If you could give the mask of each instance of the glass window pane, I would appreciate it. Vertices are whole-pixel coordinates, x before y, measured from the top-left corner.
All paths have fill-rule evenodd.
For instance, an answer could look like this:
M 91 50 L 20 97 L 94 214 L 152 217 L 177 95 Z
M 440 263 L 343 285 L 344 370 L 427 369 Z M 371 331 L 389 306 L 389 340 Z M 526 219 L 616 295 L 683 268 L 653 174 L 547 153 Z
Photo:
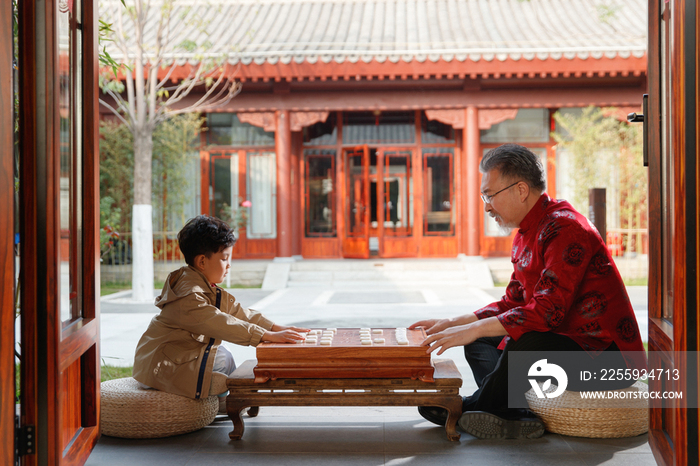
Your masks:
M 365 220 L 365 212 L 367 208 L 367 198 L 364 173 L 363 170 L 363 151 L 347 153 L 346 164 L 345 163 L 346 174 L 347 208 L 345 209 L 347 214 L 346 223 L 347 237 L 361 237 L 365 235 L 365 229 L 367 226 Z
M 305 228 L 307 237 L 315 237 L 319 236 L 330 237 L 336 237 L 335 206 L 336 187 L 335 176 L 335 151 L 327 150 L 305 150 L 306 170 L 305 187 L 306 197 Z
M 186 158 L 185 173 L 189 174 L 190 178 L 186 184 L 182 186 L 183 194 L 183 202 L 181 211 L 171 213 L 168 224 L 168 229 L 171 234 L 169 238 L 175 239 L 178 231 L 184 226 L 188 219 L 190 219 L 201 214 L 201 161 L 199 152 L 190 152 Z M 238 190 L 232 190 L 232 196 L 237 196 Z M 232 167 L 237 167 L 237 163 L 232 161 Z M 237 161 L 237 153 L 235 157 Z
M 384 112 L 377 111 L 373 112 L 344 112 L 343 117 L 343 144 L 382 144 L 415 143 L 415 113 L 411 111 L 407 112 Z
M 519 109 L 515 118 L 494 125 L 490 128 L 485 130 L 481 130 L 481 143 L 494 143 L 517 142 L 521 143 L 532 142 L 549 142 L 550 135 L 549 113 L 548 109 Z
M 421 113 L 422 123 L 421 127 L 422 131 L 422 144 L 445 143 L 453 143 L 455 140 L 455 132 L 452 126 L 445 124 L 435 120 L 428 120 L 424 112 Z
M 425 211 L 424 226 L 424 235 L 453 235 L 455 221 L 453 207 L 454 203 L 453 194 L 453 148 L 443 149 L 425 149 L 423 154 L 424 160 L 424 207 Z
M 411 169 L 411 151 L 394 151 L 385 153 L 384 182 L 384 233 L 391 236 L 412 236 L 413 214 L 412 204 L 413 192 L 413 183 Z
M 242 123 L 236 114 L 232 113 L 211 113 L 207 115 L 207 137 L 209 145 L 242 146 L 273 146 L 275 142 L 274 132 L 268 132 L 263 129 L 248 123 Z
M 82 230 L 82 145 L 82 129 L 80 92 L 82 88 L 81 77 L 82 69 L 80 20 L 81 22 L 80 1 L 73 3 L 58 3 L 56 32 L 57 36 L 59 59 L 58 65 L 59 105 L 58 113 L 59 125 L 59 193 L 60 277 L 60 311 L 61 321 L 69 322 L 82 316 L 81 302 L 82 252 L 80 234 Z
M 235 153 L 230 155 L 212 154 L 210 158 L 210 203 L 210 213 L 230 223 L 233 223 L 234 212 L 239 206 L 240 202 L 238 188 L 238 154 Z M 236 228 L 244 225 L 237 225 L 231 224 L 232 227 Z
M 250 215 L 246 232 L 246 236 L 251 239 L 276 238 L 276 152 L 247 152 L 246 181 L 246 198 L 251 202 Z
M 319 122 L 308 127 L 303 128 L 302 132 L 303 136 L 303 144 L 307 146 L 318 145 L 335 145 L 337 141 L 337 117 L 335 112 L 331 112 L 329 116 L 325 122 Z
M 584 109 L 583 107 L 578 107 L 574 108 L 562 108 L 557 111 L 561 116 L 566 117 L 573 118 L 577 119 L 581 117 Z M 555 120 L 555 129 L 556 133 L 560 134 L 568 140 L 572 139 L 567 130 Z
M 675 77 L 672 63 L 674 42 L 674 23 L 672 19 L 676 16 L 673 3 L 660 0 L 660 10 L 663 14 L 660 24 L 660 42 L 661 91 L 660 95 L 661 125 L 661 183 L 663 187 L 662 198 L 662 233 L 668 239 L 663 241 L 662 252 L 663 279 L 662 286 L 662 317 L 672 324 L 674 303 L 673 289 L 675 280 L 674 272 L 675 218 L 675 167 L 672 139 L 673 104 L 674 88 L 673 81 Z

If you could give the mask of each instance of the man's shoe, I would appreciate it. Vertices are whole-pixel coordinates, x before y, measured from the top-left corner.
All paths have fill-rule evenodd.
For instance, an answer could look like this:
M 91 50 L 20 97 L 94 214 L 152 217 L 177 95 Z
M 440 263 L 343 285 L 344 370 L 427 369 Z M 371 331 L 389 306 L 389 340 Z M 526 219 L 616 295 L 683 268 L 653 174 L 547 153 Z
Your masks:
M 502 418 L 488 412 L 476 411 L 470 411 L 463 413 L 458 423 L 461 429 L 465 432 L 482 439 L 535 439 L 541 437 L 544 433 L 545 429 L 543 424 L 537 417 L 525 418 L 511 420 Z
M 444 408 L 431 406 L 419 406 L 418 411 L 421 416 L 427 420 L 437 425 L 444 427 L 446 423 L 448 415 L 448 411 Z

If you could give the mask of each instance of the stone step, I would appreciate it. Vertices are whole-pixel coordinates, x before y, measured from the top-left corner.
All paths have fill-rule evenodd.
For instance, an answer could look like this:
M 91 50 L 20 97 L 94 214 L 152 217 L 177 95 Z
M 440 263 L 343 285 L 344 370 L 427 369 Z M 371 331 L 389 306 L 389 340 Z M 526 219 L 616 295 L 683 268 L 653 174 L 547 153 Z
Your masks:
M 411 291 L 420 289 L 440 287 L 449 288 L 457 288 L 469 286 L 469 282 L 456 280 L 429 283 L 424 281 L 404 281 L 394 282 L 390 281 L 362 280 L 356 280 L 346 281 L 342 280 L 330 281 L 329 280 L 316 282 L 300 281 L 290 281 L 286 284 L 288 288 L 320 288 L 336 290 L 407 290 Z
M 420 271 L 416 270 L 406 271 L 401 270 L 393 271 L 386 270 L 380 271 L 375 271 L 370 270 L 366 271 L 289 271 L 289 282 L 302 281 L 336 281 L 340 280 L 347 281 L 355 280 L 364 281 L 425 281 L 466 280 L 470 275 L 464 270 L 456 270 L 446 271 L 442 270 Z
M 304 260 L 292 262 L 278 263 L 273 262 L 268 268 L 262 289 L 279 289 L 285 287 L 322 287 L 330 289 L 412 289 L 430 287 L 453 287 L 470 286 L 482 288 L 492 288 L 493 282 L 489 267 L 484 260 L 463 260 L 455 259 L 387 259 L 355 260 L 351 259 L 329 260 Z
M 436 259 L 416 260 L 393 259 L 379 260 L 360 260 L 345 259 L 341 260 L 305 260 L 292 263 L 291 271 L 342 271 L 393 270 L 463 270 L 463 266 L 461 261 L 454 259 L 434 260 Z

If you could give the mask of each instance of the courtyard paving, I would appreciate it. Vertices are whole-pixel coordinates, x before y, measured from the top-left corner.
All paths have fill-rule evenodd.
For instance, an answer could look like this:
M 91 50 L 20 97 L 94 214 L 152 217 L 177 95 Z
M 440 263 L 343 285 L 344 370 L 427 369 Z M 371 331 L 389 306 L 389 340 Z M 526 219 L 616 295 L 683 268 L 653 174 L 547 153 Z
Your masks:
M 246 429 L 242 441 L 230 441 L 228 436 L 233 424 L 223 415 L 212 424 L 197 432 L 164 439 L 128 440 L 102 436 L 87 465 L 259 465 L 453 465 L 457 464 L 508 465 L 656 465 L 648 444 L 647 435 L 624 439 L 583 439 L 548 433 L 540 439 L 527 441 L 482 441 L 463 433 L 460 442 L 447 442 L 443 429 L 423 420 L 414 408 L 398 407 L 262 407 L 257 418 L 245 418 Z M 289 288 L 273 291 L 258 289 L 235 289 L 231 291 L 244 306 L 259 310 L 274 321 L 283 324 L 311 327 L 405 327 L 423 318 L 456 316 L 483 306 L 499 298 L 504 288 L 446 287 L 432 286 L 413 290 L 330 290 L 323 288 Z M 131 366 L 136 343 L 158 309 L 149 304 L 131 304 L 117 296 L 103 298 L 101 305 L 101 354 L 105 364 Z M 629 287 L 628 291 L 645 341 L 647 313 L 646 287 Z M 476 387 L 461 348 L 452 348 L 443 355 L 454 360 L 464 379 L 462 394 L 469 395 Z M 255 348 L 227 345 L 238 362 L 255 358 Z

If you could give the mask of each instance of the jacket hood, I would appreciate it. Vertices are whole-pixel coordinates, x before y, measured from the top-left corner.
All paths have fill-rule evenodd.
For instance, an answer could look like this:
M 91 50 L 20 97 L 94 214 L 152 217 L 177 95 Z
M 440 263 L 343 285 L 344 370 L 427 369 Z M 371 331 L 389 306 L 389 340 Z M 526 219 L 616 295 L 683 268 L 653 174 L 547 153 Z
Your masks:
M 155 305 L 161 309 L 167 304 L 172 303 L 189 295 L 194 292 L 200 292 L 206 294 L 216 294 L 215 290 L 207 281 L 203 273 L 188 265 L 172 272 L 168 276 L 161 293 L 155 300 Z

